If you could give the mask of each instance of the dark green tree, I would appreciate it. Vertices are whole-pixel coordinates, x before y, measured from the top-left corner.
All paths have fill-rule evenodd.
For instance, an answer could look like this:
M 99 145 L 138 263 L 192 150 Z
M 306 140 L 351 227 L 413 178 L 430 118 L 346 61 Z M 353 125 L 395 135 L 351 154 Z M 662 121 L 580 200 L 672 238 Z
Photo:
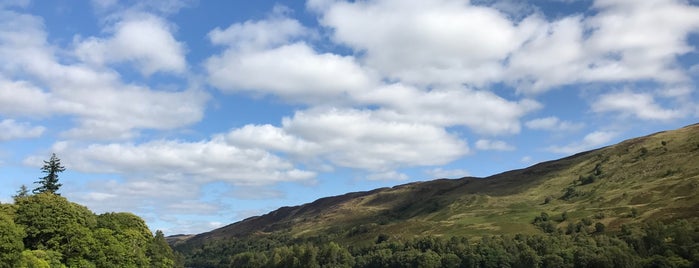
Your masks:
M 53 153 L 49 161 L 44 161 L 44 165 L 41 169 L 43 173 L 47 174 L 34 183 L 41 185 L 32 191 L 35 193 L 43 193 L 47 192 L 50 193 L 57 194 L 58 189 L 63 185 L 58 182 L 58 173 L 65 171 L 65 167 L 61 166 L 60 159 Z

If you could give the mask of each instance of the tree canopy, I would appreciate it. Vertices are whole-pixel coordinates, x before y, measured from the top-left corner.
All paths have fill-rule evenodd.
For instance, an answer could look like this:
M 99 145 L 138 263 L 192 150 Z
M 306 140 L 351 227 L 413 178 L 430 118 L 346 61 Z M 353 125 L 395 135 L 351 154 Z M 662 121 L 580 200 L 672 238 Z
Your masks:
M 103 267 L 108 268 L 135 267 L 182 267 L 183 263 L 167 243 L 162 232 L 158 231 L 153 235 L 143 219 L 131 213 L 107 213 L 96 215 L 86 207 L 68 200 L 57 193 L 61 185 L 58 181 L 58 173 L 66 171 L 54 153 L 49 161 L 45 161 L 41 171 L 47 175 L 35 183 L 40 184 L 31 195 L 24 184 L 13 197 L 14 204 L 0 204 L 0 268 L 29 267 L 48 267 L 52 268 L 79 267 L 84 268 Z

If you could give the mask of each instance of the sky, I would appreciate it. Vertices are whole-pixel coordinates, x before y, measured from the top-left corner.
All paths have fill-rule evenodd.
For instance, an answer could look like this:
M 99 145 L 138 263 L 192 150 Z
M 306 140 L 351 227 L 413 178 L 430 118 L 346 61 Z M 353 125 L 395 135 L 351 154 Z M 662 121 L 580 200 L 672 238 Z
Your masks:
M 200 233 L 285 206 L 301 205 L 319 198 L 437 178 L 484 177 L 620 142 L 628 139 L 699 122 L 699 0 L 606 0 L 584 1 L 556 0 L 383 0 L 231 1 L 3 0 L 0 7 L 0 202 L 9 203 L 22 184 L 35 189 L 42 164 L 55 152 L 67 170 L 60 174 L 60 194 L 97 212 L 128 211 L 143 217 L 152 230 L 161 229 L 168 235 Z

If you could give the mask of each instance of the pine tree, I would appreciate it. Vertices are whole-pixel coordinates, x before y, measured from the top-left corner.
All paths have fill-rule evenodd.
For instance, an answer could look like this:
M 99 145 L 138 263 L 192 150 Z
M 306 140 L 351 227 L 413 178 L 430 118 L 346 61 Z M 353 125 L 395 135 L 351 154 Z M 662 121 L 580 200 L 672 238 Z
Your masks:
M 44 161 L 44 165 L 41 169 L 43 173 L 47 174 L 39 180 L 34 183 L 39 184 L 41 185 L 32 191 L 34 194 L 47 192 L 57 194 L 58 189 L 63 185 L 58 182 L 58 173 L 65 171 L 65 167 L 61 166 L 60 159 L 53 153 L 49 161 Z

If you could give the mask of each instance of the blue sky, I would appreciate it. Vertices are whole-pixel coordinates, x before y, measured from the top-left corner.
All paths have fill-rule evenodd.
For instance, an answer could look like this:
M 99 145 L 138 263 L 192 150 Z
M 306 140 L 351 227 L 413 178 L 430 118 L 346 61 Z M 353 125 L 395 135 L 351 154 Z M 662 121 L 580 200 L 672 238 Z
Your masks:
M 130 211 L 145 218 L 150 227 L 170 234 L 202 232 L 283 206 L 303 204 L 322 197 L 444 177 L 485 176 L 608 145 L 630 138 L 696 123 L 699 116 L 697 85 L 699 74 L 699 2 L 666 0 L 531 1 L 387 0 L 357 1 L 314 0 L 302 1 L 46 1 L 13 0 L 0 3 L 0 136 L 0 202 L 8 202 L 23 183 L 33 189 L 43 161 L 55 152 L 68 170 L 60 176 L 63 195 L 97 212 Z

